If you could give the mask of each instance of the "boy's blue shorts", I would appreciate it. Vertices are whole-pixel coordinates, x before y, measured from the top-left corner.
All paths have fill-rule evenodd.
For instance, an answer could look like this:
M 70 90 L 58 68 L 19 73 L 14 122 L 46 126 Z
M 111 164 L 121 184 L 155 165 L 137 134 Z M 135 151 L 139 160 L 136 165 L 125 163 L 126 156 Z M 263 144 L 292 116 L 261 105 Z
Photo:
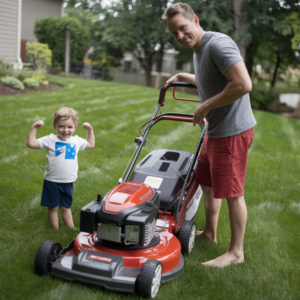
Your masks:
M 45 207 L 52 208 L 59 206 L 65 207 L 66 208 L 70 208 L 72 204 L 73 200 L 73 182 L 69 183 L 60 183 L 52 182 L 45 180 L 44 181 L 42 194 L 41 205 Z

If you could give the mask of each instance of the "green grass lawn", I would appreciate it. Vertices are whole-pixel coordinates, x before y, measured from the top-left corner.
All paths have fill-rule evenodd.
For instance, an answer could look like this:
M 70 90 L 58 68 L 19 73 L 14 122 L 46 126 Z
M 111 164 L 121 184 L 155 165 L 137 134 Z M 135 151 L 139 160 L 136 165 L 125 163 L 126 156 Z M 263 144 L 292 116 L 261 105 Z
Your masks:
M 122 175 L 135 147 L 134 140 L 140 126 L 152 116 L 157 104 L 159 91 L 151 88 L 97 81 L 51 77 L 50 81 L 62 84 L 63 88 L 55 91 L 0 97 L 1 137 L 0 155 L 0 299 L 29 299 L 33 300 L 80 299 L 139 299 L 139 295 L 110 292 L 98 287 L 76 283 L 72 283 L 50 277 L 38 277 L 34 271 L 34 260 L 36 252 L 41 243 L 49 239 L 59 241 L 64 248 L 79 231 L 80 208 L 96 198 L 97 193 L 103 195 L 116 185 Z M 261 111 L 254 111 L 257 122 L 254 141 L 249 154 L 245 194 L 248 210 L 248 219 L 244 245 L 245 263 L 221 269 L 203 267 L 200 263 L 225 253 L 229 245 L 230 233 L 227 205 L 225 199 L 221 209 L 218 231 L 218 245 L 212 245 L 197 239 L 192 254 L 185 258 L 184 272 L 180 277 L 161 286 L 157 299 L 300 299 L 300 225 L 300 121 Z M 75 133 L 85 138 L 87 132 L 81 127 L 83 122 L 90 122 L 95 131 L 96 148 L 79 152 L 79 177 L 74 186 L 74 200 L 72 211 L 76 230 L 68 229 L 60 220 L 60 228 L 57 232 L 51 228 L 47 219 L 47 210 L 39 205 L 46 162 L 46 151 L 26 148 L 26 138 L 32 124 L 41 118 L 46 125 L 37 131 L 37 138 L 53 133 L 52 118 L 55 111 L 62 106 L 70 106 L 79 111 L 79 125 Z M 149 134 L 150 141 L 158 148 L 171 148 L 193 151 L 201 130 L 191 125 L 174 122 L 160 122 Z M 164 113 L 169 111 L 193 113 L 197 104 L 172 100 L 170 91 L 165 106 L 160 110 Z M 204 208 L 202 200 L 195 220 L 199 229 L 204 227 Z M 148 142 L 140 157 L 155 149 Z

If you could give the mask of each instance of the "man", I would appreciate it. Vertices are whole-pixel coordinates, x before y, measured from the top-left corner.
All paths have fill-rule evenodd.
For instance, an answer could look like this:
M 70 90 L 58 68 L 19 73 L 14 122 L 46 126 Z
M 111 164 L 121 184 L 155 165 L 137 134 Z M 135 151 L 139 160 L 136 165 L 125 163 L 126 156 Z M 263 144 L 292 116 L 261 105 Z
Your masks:
M 231 241 L 228 251 L 221 256 L 204 263 L 202 265 L 223 267 L 235 263 L 240 263 L 244 262 L 243 244 L 247 215 L 247 210 L 244 198 L 244 188 L 248 151 L 254 136 L 253 128 L 256 123 L 250 105 L 249 93 L 252 88 L 251 80 L 237 46 L 232 39 L 223 34 L 215 32 L 206 32 L 200 27 L 199 20 L 190 6 L 183 3 L 177 3 L 168 7 L 161 19 L 179 44 L 194 51 L 194 64 L 195 74 L 181 73 L 175 75 L 166 82 L 166 87 L 172 82 L 184 82 L 197 85 L 199 96 L 202 103 L 195 111 L 193 125 L 200 124 L 205 117 L 209 123 L 207 137 L 204 142 L 201 151 L 196 177 L 203 191 L 206 220 L 204 231 L 197 231 L 197 235 L 216 244 L 217 225 L 222 198 L 226 198 L 228 204 L 231 233 Z

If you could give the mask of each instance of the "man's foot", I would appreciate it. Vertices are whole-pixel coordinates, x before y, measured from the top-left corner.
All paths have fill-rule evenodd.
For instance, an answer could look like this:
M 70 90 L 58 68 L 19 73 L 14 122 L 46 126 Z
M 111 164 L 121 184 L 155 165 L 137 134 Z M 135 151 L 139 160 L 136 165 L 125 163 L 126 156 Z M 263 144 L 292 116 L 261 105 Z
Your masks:
M 205 231 L 198 231 L 197 229 L 196 233 L 196 237 L 197 236 L 202 239 L 204 239 L 214 244 L 218 243 L 216 242 L 218 241 L 207 236 L 204 232 Z
M 219 257 L 218 257 L 215 259 L 202 263 L 203 266 L 207 266 L 218 267 L 222 268 L 228 266 L 232 264 L 239 264 L 244 262 L 244 257 L 243 253 L 242 255 L 238 257 L 228 252 L 226 252 L 226 253 Z

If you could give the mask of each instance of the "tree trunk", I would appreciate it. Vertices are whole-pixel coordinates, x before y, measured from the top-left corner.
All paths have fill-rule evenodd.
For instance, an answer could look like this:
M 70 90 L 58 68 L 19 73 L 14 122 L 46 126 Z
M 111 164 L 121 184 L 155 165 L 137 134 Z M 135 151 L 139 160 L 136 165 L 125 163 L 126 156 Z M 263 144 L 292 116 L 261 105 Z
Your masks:
M 246 67 L 248 71 L 250 78 L 252 78 L 252 73 L 254 62 L 254 58 L 256 54 L 258 46 L 258 43 L 252 41 L 247 47 L 246 55 L 246 59 L 245 61 Z
M 275 68 L 273 75 L 273 78 L 271 83 L 271 87 L 272 89 L 275 85 L 277 77 L 278 70 L 281 60 L 280 54 L 278 52 L 277 54 L 277 60 Z
M 156 70 L 157 74 L 156 76 L 155 87 L 156 89 L 160 89 L 161 82 L 160 84 L 161 78 L 162 64 L 164 52 L 163 49 L 162 45 L 157 53 L 156 62 Z
M 152 65 L 152 56 L 153 56 L 152 54 L 148 54 L 148 56 L 147 53 L 146 53 L 144 69 L 145 71 L 145 78 L 146 86 L 150 87 L 152 86 L 151 82 L 152 76 L 151 77 Z
M 235 29 L 235 33 L 238 41 L 240 40 L 239 36 L 239 32 L 243 24 L 243 15 L 241 9 L 244 0 L 233 0 L 234 15 Z M 237 45 L 244 60 L 245 60 L 246 56 L 246 50 L 247 48 L 245 44 L 238 42 L 237 41 Z

